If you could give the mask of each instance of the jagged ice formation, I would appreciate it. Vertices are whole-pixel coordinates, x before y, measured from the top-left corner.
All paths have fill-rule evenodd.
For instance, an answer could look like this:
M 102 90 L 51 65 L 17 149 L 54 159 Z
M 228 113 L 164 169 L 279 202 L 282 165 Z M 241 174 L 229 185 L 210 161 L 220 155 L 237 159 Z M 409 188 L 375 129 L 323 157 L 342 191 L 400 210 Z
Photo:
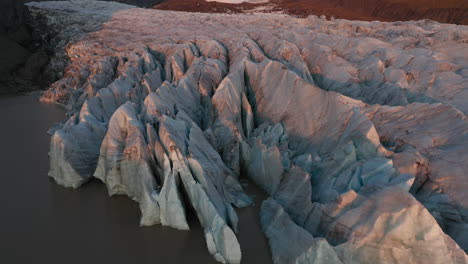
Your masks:
M 61 79 L 51 86 L 41 99 L 63 105 L 70 111 L 69 119 L 52 135 L 50 157 L 50 176 L 61 185 L 77 188 L 94 176 L 105 183 L 110 195 L 125 194 L 139 203 L 142 214 L 141 225 L 161 224 L 184 230 L 189 229 L 185 213 L 186 207 L 193 207 L 204 229 L 209 252 L 220 262 L 237 263 L 241 262 L 241 251 L 236 236 L 238 218 L 234 207 L 250 206 L 251 201 L 239 183 L 239 176 L 248 176 L 271 196 L 262 205 L 261 222 L 276 263 L 467 263 L 468 237 L 468 121 L 468 27 L 426 21 L 386 23 L 339 20 L 329 21 L 313 17 L 301 19 L 275 14 L 251 14 L 237 15 L 172 12 L 141 9 L 115 3 L 86 1 L 32 3 L 28 4 L 33 15 L 44 27 L 54 28 L 53 39 L 59 39 L 55 61 L 68 62 Z

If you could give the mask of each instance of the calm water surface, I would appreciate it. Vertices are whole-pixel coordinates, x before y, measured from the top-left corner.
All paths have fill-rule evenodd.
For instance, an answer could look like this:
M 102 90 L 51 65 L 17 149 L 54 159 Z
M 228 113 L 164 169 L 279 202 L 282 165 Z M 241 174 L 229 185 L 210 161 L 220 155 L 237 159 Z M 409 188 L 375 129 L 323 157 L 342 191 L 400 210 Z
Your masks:
M 76 190 L 61 187 L 47 177 L 49 137 L 46 132 L 55 123 L 64 119 L 64 111 L 57 106 L 38 103 L 37 95 L 0 97 L 0 197 L 3 207 L 0 214 L 0 263 L 81 263 L 127 263 L 131 264 L 148 263 L 216 263 L 207 250 L 202 229 L 193 215 L 189 221 L 191 231 L 179 231 L 158 225 L 151 227 L 139 227 L 140 212 L 136 203 L 124 196 L 108 197 L 106 187 L 96 179 Z M 239 210 L 239 238 L 243 255 L 243 263 L 272 263 L 267 241 L 261 231 L 258 214 L 260 203 L 266 196 L 250 183 L 247 187 L 248 193 L 254 195 L 257 204 L 253 207 Z

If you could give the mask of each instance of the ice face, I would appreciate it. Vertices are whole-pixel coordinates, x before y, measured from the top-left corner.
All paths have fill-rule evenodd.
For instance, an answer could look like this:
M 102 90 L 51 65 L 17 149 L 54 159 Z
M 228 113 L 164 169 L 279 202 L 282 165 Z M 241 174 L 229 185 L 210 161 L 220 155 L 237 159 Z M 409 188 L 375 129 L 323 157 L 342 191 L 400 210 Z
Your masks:
M 55 46 L 60 54 L 54 60 L 70 60 L 61 78 L 44 95 L 42 100 L 60 103 L 70 109 L 70 118 L 54 135 L 51 142 L 51 176 L 60 184 L 77 188 L 92 177 L 102 180 L 107 186 L 110 194 L 127 194 L 140 204 L 142 225 L 161 224 L 188 230 L 185 207 L 193 207 L 204 229 L 209 252 L 220 262 L 237 263 L 241 262 L 241 250 L 235 234 L 238 220 L 234 207 L 248 206 L 251 202 L 239 183 L 241 174 L 253 180 L 272 197 L 262 206 L 262 224 L 271 246 L 275 263 L 319 261 L 326 262 L 419 263 L 467 263 L 467 256 L 461 248 L 467 249 L 467 190 L 468 128 L 466 114 L 468 110 L 467 53 L 468 28 L 428 21 L 387 23 L 338 20 L 329 21 L 313 17 L 301 19 L 283 15 L 237 15 L 172 12 L 123 7 L 101 2 L 73 1 L 29 4 L 36 17 L 47 17 L 46 26 L 54 27 L 55 37 L 69 44 Z M 86 32 L 82 27 L 92 23 L 100 12 L 108 14 Z M 283 244 L 296 237 L 298 244 L 289 250 Z

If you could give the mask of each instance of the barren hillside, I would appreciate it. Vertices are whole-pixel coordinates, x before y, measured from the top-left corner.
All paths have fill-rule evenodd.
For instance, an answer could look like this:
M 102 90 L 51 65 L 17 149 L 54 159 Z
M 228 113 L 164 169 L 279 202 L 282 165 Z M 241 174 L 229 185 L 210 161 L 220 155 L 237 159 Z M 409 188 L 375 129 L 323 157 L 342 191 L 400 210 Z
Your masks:
M 218 0 L 221 2 L 208 2 L 204 0 L 169 0 L 154 7 L 158 9 L 198 12 L 244 12 L 250 10 L 262 10 L 265 12 L 284 12 L 290 14 L 301 16 L 314 15 L 325 15 L 328 17 L 361 20 L 399 21 L 427 19 L 445 23 L 468 24 L 468 1 L 462 0 L 451 0 L 447 1 L 429 0 L 412 0 L 408 1 L 400 0 L 293 0 L 272 0 L 268 3 L 264 4 L 254 4 L 250 3 L 236 4 L 229 4 L 230 0 Z

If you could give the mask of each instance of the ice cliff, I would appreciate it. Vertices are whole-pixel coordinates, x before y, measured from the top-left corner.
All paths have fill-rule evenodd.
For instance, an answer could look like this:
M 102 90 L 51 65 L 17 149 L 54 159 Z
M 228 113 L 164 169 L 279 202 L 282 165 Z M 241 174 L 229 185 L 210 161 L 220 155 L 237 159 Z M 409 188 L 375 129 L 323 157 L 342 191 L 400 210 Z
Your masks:
M 277 263 L 468 263 L 468 140 L 468 27 L 425 21 L 388 23 L 339 20 L 329 21 L 313 17 L 301 19 L 284 15 L 264 14 L 226 15 L 147 10 L 110 2 L 69 1 L 32 3 L 28 5 L 37 23 L 53 32 L 53 42 L 56 47 L 55 70 L 64 74 L 43 96 L 43 100 L 64 105 L 69 111 L 69 118 L 52 136 L 50 150 L 50 176 L 63 186 L 77 188 L 94 176 L 105 183 L 110 195 L 125 194 L 138 202 L 141 210 L 141 225 L 160 224 L 187 230 L 186 207 L 192 207 L 204 229 L 208 251 L 222 263 L 241 263 L 241 250 L 236 236 L 238 219 L 235 208 L 249 206 L 251 202 L 239 183 L 239 177 L 249 177 L 271 197 L 262 204 L 260 221 L 270 244 L 273 261 Z

